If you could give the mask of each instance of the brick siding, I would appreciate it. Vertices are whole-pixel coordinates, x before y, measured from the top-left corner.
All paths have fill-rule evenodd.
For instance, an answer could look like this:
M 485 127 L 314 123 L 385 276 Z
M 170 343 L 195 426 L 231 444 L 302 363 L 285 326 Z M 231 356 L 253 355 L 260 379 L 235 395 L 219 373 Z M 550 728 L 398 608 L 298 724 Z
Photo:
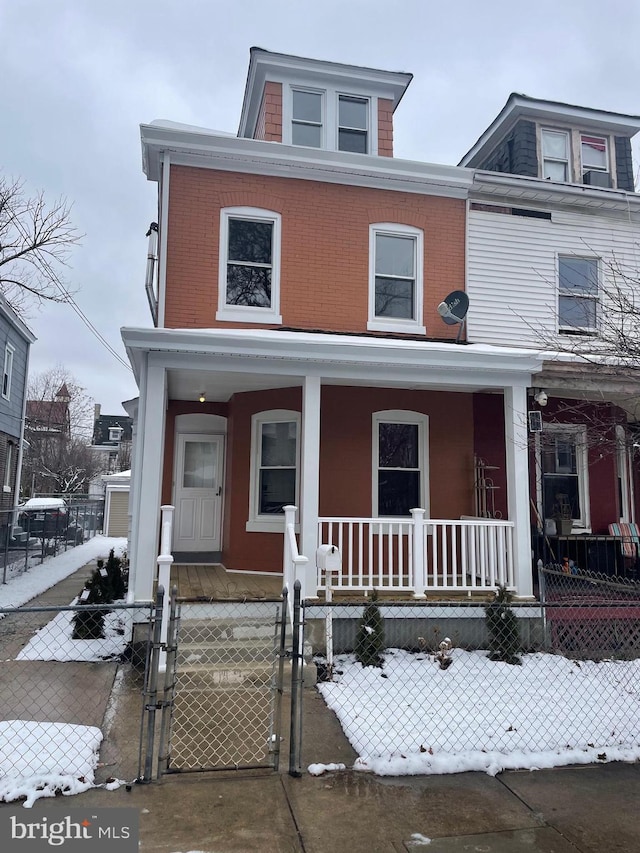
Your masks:
M 181 166 L 171 166 L 168 242 L 166 326 L 170 328 L 239 328 L 248 324 L 216 321 L 218 302 L 218 253 L 220 209 L 232 206 L 249 206 L 277 211 L 282 217 L 281 278 L 281 311 L 284 327 L 364 333 L 368 319 L 369 225 L 378 222 L 392 222 L 421 228 L 424 234 L 424 320 L 429 338 L 455 339 L 457 327 L 444 326 L 435 308 L 449 291 L 465 287 L 465 202 L 460 200 L 278 177 L 240 174 Z

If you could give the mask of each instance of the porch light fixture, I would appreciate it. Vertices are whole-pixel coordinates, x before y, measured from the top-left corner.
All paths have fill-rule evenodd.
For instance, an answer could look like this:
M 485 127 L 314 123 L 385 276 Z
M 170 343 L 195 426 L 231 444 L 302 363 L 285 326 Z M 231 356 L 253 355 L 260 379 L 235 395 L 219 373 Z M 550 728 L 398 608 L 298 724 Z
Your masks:
M 542 407 L 546 406 L 548 402 L 548 396 L 545 390 L 539 388 L 534 394 L 534 399 L 537 404 Z
M 204 390 L 203 392 L 200 393 L 199 397 L 199 401 L 200 403 L 204 403 L 206 399 Z

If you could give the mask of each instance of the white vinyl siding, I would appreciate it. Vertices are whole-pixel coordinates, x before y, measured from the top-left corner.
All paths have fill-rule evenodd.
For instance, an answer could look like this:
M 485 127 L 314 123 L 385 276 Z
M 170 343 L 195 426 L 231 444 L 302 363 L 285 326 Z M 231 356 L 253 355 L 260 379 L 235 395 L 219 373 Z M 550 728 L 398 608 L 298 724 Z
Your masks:
M 636 280 L 640 250 L 637 244 L 637 229 L 627 222 L 586 214 L 554 212 L 550 220 L 470 210 L 468 225 L 467 285 L 470 307 L 467 322 L 467 337 L 470 342 L 538 346 L 558 333 L 558 256 L 596 257 L 600 258 L 602 306 L 606 305 L 606 291 L 615 285 L 610 264 L 615 261 L 632 280 Z

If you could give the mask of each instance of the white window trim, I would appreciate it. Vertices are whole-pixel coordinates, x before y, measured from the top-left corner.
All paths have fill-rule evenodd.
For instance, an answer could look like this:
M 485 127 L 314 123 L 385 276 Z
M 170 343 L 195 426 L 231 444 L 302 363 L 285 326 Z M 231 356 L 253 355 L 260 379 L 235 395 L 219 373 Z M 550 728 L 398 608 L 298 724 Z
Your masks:
M 290 117 L 287 123 L 287 127 L 289 138 L 289 144 L 294 144 L 292 140 L 293 133 L 292 127 L 295 120 L 293 114 L 293 92 L 304 92 L 321 95 L 321 142 L 320 149 L 326 149 L 327 145 L 327 117 L 326 94 L 326 90 L 311 87 L 294 85 L 290 87 L 289 94 Z M 284 116 L 283 114 L 283 141 L 284 139 Z M 310 147 L 308 146 L 295 146 L 298 147 Z M 298 122 L 304 125 L 305 122 Z
M 557 334 L 562 335 L 571 334 L 575 336 L 583 335 L 592 337 L 598 333 L 601 304 L 601 286 L 602 276 L 601 259 L 595 256 L 571 254 L 559 252 L 555 256 L 556 276 L 556 286 L 557 296 L 556 301 L 557 323 Z M 581 260 L 596 261 L 598 293 L 594 296 L 588 295 L 579 297 L 572 293 L 563 292 L 560 287 L 560 262 L 562 258 L 573 260 Z M 596 305 L 595 327 L 584 327 L 565 325 L 561 324 L 560 311 L 560 296 L 571 298 L 592 300 Z
M 612 176 L 611 161 L 611 148 L 610 137 L 607 135 L 603 135 L 586 131 L 578 131 L 578 143 L 580 154 L 580 180 L 582 180 L 583 176 L 586 171 L 597 171 Z M 582 155 L 582 137 L 589 137 L 595 139 L 600 139 L 604 141 L 605 145 L 606 162 L 607 164 L 605 168 L 583 164 Z
M 424 288 L 423 276 L 424 270 L 424 243 L 422 230 L 411 226 L 401 225 L 394 223 L 377 223 L 369 225 L 369 315 L 366 330 L 373 331 L 393 332 L 415 334 L 426 334 L 426 327 L 423 323 L 423 310 Z M 414 300 L 415 316 L 414 320 L 377 317 L 375 313 L 375 289 L 376 283 L 375 260 L 376 234 L 387 234 L 391 236 L 410 237 L 415 241 L 415 296 Z
M 364 131 L 366 134 L 366 154 L 371 154 L 374 150 L 372 137 L 373 109 L 372 98 L 368 96 L 344 91 L 337 91 L 335 108 L 336 110 L 335 135 L 334 147 L 336 151 L 339 151 L 339 132 L 341 128 L 339 117 L 339 104 L 340 98 L 344 97 L 367 102 L 367 125 Z M 351 129 L 361 131 L 364 129 L 354 128 L 350 128 L 345 125 L 343 129 Z M 377 154 L 377 139 L 375 151 Z M 353 152 L 341 152 L 344 153 L 355 153 Z
M 11 478 L 13 463 L 13 458 L 14 444 L 12 441 L 8 441 L 6 447 L 6 453 L 5 470 L 3 486 L 3 493 L 11 493 L 12 490 L 11 485 Z
M 380 517 L 387 521 L 407 521 L 407 516 L 394 517 L 390 516 L 378 516 L 378 471 L 379 449 L 379 424 L 384 423 L 405 423 L 418 425 L 419 456 L 418 463 L 421 476 L 420 489 L 420 507 L 426 511 L 425 517 L 430 518 L 429 458 L 429 417 L 425 414 L 409 410 L 385 410 L 372 413 L 372 517 L 376 518 Z
M 627 434 L 625 428 L 620 424 L 615 425 L 616 449 L 616 474 L 618 482 L 620 486 L 620 494 L 619 521 L 625 523 L 633 522 L 633 505 L 631 499 L 631 491 L 632 479 L 629 474 L 631 469 L 629 449 L 627 443 Z
M 579 437 L 576 443 L 576 464 L 578 479 L 578 489 L 583 516 L 574 520 L 572 533 L 580 532 L 587 533 L 591 532 L 588 465 L 587 426 L 580 424 L 572 424 L 552 423 L 544 425 L 543 433 L 535 433 L 536 475 L 536 485 L 537 503 L 542 513 L 544 511 L 543 496 L 542 441 L 542 434 L 547 433 L 560 433 L 571 434 Z
M 124 430 L 120 427 L 109 427 L 109 441 L 120 441 Z
M 540 177 L 545 180 L 544 169 L 545 160 L 552 162 L 567 163 L 567 173 L 566 182 L 573 182 L 574 178 L 574 172 L 572 159 L 572 135 L 571 130 L 564 128 L 542 126 L 540 129 Z M 543 136 L 546 132 L 564 135 L 566 140 L 567 157 L 563 159 L 554 157 L 545 157 L 544 150 L 544 141 Z
M 5 351 L 2 386 L 2 397 L 6 400 L 10 400 L 11 396 L 11 389 L 14 357 L 15 353 L 15 347 L 8 343 L 5 346 Z M 5 394 L 4 390 L 4 377 L 7 376 L 7 390 Z
M 216 314 L 217 320 L 247 323 L 282 324 L 282 318 L 280 314 L 280 273 L 281 251 L 281 215 L 274 211 L 250 207 L 229 207 L 220 210 L 219 262 L 218 287 L 218 310 Z M 271 292 L 271 307 L 265 308 L 227 305 L 226 294 L 229 218 L 268 222 L 273 224 Z
M 293 91 L 307 91 L 323 94 L 323 149 L 338 151 L 338 99 L 339 95 L 369 100 L 368 126 L 368 139 L 367 154 L 378 155 L 378 97 L 369 85 L 362 91 L 347 91 L 330 86 L 320 89 L 311 82 L 307 84 L 303 79 L 283 87 L 283 97 L 282 136 L 283 144 L 292 145 L 293 97 Z M 351 152 L 339 152 L 348 156 Z
M 270 532 L 284 534 L 284 514 L 272 515 L 262 515 L 258 513 L 259 489 L 259 475 L 260 471 L 259 460 L 261 445 L 261 428 L 263 424 L 294 421 L 297 426 L 295 505 L 298 506 L 300 482 L 301 412 L 292 410 L 270 410 L 256 413 L 252 416 L 251 431 L 249 502 L 248 518 L 245 528 L 247 532 Z

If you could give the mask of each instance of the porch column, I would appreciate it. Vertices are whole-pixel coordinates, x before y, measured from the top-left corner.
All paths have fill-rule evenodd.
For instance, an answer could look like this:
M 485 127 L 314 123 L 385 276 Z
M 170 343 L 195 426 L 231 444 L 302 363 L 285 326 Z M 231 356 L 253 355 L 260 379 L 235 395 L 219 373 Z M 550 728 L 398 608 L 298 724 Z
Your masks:
M 137 524 L 132 531 L 132 544 L 130 558 L 134 581 L 134 600 L 152 600 L 153 586 L 159 543 L 159 530 L 166 408 L 165 368 L 148 363 L 147 372 L 142 374 L 140 390 L 141 394 L 138 415 L 137 444 L 135 456 L 135 474 L 136 486 L 135 493 Z
M 302 584 L 302 597 L 317 597 L 317 574 L 315 554 L 317 546 L 317 529 L 319 510 L 319 464 L 320 442 L 320 405 L 321 385 L 320 376 L 305 376 L 303 382 L 302 421 L 300 509 L 300 553 L 309 559 L 304 571 L 304 580 Z
M 504 402 L 506 457 L 507 501 L 509 520 L 514 523 L 514 566 L 517 597 L 533 597 L 531 535 L 528 458 L 527 407 L 527 386 L 515 385 L 504 388 Z

